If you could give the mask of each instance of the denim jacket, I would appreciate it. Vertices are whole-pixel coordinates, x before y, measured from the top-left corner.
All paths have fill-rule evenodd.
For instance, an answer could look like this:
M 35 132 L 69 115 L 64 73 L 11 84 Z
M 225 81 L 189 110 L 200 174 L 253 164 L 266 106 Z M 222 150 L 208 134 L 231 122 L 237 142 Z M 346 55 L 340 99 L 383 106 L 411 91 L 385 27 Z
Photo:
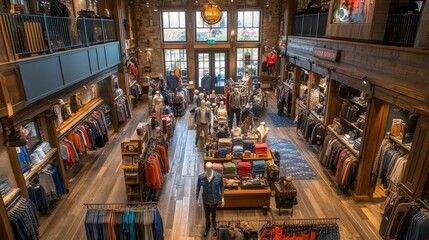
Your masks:
M 203 188 L 202 194 L 203 202 L 207 202 L 208 197 L 207 194 L 208 190 L 206 189 L 211 186 L 212 187 L 212 191 L 214 202 L 217 203 L 223 198 L 224 194 L 224 188 L 222 176 L 218 172 L 214 172 L 213 180 L 209 183 L 205 175 L 206 174 L 200 174 L 198 178 L 196 196 L 198 200 L 200 189 L 202 186 Z

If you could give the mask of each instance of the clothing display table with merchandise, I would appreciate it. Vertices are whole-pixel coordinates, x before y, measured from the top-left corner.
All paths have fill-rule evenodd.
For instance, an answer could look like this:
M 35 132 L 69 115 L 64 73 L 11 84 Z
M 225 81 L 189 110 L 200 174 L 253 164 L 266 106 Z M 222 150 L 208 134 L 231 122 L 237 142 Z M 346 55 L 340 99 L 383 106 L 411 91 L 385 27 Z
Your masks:
M 204 163 L 208 162 L 217 163 L 224 163 L 229 162 L 233 159 L 232 158 L 231 154 L 228 154 L 226 158 L 216 158 L 205 156 L 204 157 Z
M 264 213 L 266 213 L 270 208 L 271 188 L 267 187 L 263 189 L 248 189 L 250 190 L 239 188 L 236 190 L 225 190 L 224 194 L 225 204 L 224 208 L 264 208 Z M 248 200 L 251 199 L 251 201 Z
M 270 149 L 268 147 L 267 152 L 268 153 L 264 155 L 258 154 L 257 154 L 254 156 L 248 157 L 244 157 L 243 155 L 242 161 L 255 161 L 260 160 L 271 161 L 273 159 L 272 156 Z

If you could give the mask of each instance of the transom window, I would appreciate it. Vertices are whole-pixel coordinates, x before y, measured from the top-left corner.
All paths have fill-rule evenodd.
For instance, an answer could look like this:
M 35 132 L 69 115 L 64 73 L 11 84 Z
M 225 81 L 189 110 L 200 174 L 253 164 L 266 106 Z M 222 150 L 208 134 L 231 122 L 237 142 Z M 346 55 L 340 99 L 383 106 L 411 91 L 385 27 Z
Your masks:
M 212 25 L 212 29 L 207 23 L 205 23 L 201 16 L 201 11 L 196 11 L 196 41 L 199 42 L 204 42 L 208 40 L 209 38 L 213 38 L 217 41 L 224 42 L 228 41 L 228 16 L 227 11 L 222 11 L 222 19 L 216 24 Z
M 260 16 L 260 11 L 238 11 L 237 14 L 238 14 L 237 21 L 237 41 L 242 42 L 256 42 L 260 41 L 260 23 L 261 25 Z
M 186 16 L 184 11 L 165 11 L 167 12 L 162 12 L 162 19 L 163 41 L 165 42 L 186 42 L 187 39 L 186 34 Z

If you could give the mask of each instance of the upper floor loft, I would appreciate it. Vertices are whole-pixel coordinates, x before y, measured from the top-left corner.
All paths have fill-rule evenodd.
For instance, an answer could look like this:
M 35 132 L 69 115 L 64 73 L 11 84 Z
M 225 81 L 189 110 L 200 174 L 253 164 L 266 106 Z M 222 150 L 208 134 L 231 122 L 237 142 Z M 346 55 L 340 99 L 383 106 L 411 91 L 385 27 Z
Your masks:
M 397 1 L 387 0 L 351 0 L 347 1 L 341 0 L 297 0 L 296 5 L 289 7 L 293 15 L 290 34 L 296 36 L 338 39 L 354 41 L 421 48 L 429 48 L 429 31 L 426 26 L 429 24 L 429 6 L 424 2 L 427 0 L 401 0 Z

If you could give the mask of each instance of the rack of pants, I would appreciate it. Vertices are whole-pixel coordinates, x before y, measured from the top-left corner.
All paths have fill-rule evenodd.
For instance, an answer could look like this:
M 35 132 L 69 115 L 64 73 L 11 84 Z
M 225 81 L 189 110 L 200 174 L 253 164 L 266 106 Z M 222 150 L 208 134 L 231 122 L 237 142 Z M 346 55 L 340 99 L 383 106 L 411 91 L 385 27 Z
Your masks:
M 131 203 L 127 204 L 86 204 L 87 210 L 84 223 L 86 235 L 88 240 L 111 240 L 115 239 L 138 240 L 144 240 L 148 239 L 155 240 L 162 240 L 164 236 L 163 224 L 162 219 L 157 207 L 154 203 Z

